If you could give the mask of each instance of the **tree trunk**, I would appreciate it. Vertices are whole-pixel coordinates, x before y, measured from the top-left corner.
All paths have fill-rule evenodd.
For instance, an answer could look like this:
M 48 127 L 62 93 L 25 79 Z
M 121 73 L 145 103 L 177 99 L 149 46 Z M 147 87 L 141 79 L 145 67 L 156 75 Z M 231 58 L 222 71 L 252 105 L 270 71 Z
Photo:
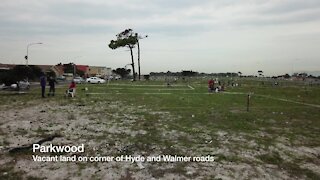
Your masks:
M 138 66 L 139 80 L 141 79 L 140 63 L 140 51 L 139 40 L 137 41 L 138 53 Z
M 132 64 L 133 76 L 133 81 L 137 80 L 136 79 L 136 76 L 134 64 L 134 61 L 132 48 L 133 47 L 129 46 L 131 54 L 132 63 L 131 66 Z

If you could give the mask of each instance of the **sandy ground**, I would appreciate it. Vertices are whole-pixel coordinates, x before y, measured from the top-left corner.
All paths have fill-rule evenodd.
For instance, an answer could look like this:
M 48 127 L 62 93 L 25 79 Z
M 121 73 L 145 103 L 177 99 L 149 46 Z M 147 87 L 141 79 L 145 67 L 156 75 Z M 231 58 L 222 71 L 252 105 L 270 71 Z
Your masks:
M 205 131 L 199 126 L 194 128 L 194 134 L 166 128 L 166 122 L 178 120 L 182 117 L 173 116 L 168 112 L 153 111 L 144 106 L 136 107 L 118 102 L 94 102 L 94 105 L 70 104 L 46 101 L 43 105 L 18 106 L 11 108 L 3 108 L 0 112 L 0 155 L 1 177 L 17 176 L 25 179 L 32 177 L 51 179 L 183 179 L 203 179 L 207 178 L 224 179 L 300 179 L 285 169 L 272 164 L 265 163 L 256 157 L 271 152 L 277 152 L 281 158 L 289 162 L 299 158 L 303 159 L 308 158 L 313 160 L 307 163 L 301 162 L 296 162 L 300 168 L 307 169 L 319 175 L 320 169 L 320 147 L 292 147 L 285 138 L 279 137 L 274 141 L 278 142 L 275 146 L 263 147 L 254 140 L 250 140 L 249 136 L 270 136 L 262 131 L 256 134 L 230 133 L 223 131 L 218 131 L 213 134 Z M 160 155 L 167 153 L 168 148 L 189 156 L 197 156 L 207 154 L 220 155 L 215 157 L 215 162 L 144 162 L 140 163 L 120 162 L 97 162 L 93 163 L 69 162 L 36 162 L 32 160 L 32 152 L 9 154 L 10 149 L 34 143 L 52 134 L 58 134 L 62 136 L 42 144 L 67 145 L 76 145 L 85 144 L 86 149 L 85 153 L 76 155 L 97 156 L 112 156 L 124 154 L 131 154 L 135 156 Z M 157 118 L 154 125 L 160 133 L 158 138 L 164 141 L 169 141 L 170 147 L 151 143 L 145 148 L 143 143 L 131 142 L 132 139 L 148 135 L 152 130 L 140 128 L 140 124 L 144 121 L 146 114 Z M 193 146 L 187 146 L 179 141 L 183 138 Z M 222 157 L 235 157 L 235 161 L 226 160 Z M 69 156 L 74 154 L 63 154 Z

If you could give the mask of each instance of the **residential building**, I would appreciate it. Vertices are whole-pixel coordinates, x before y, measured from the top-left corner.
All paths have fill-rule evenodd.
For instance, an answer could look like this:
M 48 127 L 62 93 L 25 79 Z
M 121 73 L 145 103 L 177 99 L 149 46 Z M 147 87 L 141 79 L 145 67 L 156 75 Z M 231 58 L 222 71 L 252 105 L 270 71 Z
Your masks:
M 111 68 L 103 67 L 105 66 L 89 66 L 89 72 L 88 74 L 90 77 L 93 76 L 103 77 L 107 75 L 108 71 L 110 71 Z

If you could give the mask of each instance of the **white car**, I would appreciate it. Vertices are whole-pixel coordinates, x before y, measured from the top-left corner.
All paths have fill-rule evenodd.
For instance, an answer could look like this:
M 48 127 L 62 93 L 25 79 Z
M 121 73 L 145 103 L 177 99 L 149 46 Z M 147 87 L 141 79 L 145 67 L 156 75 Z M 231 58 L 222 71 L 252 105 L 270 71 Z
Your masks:
M 9 87 L 13 90 L 29 90 L 30 88 L 30 83 L 26 80 L 22 80 L 24 81 L 20 81 L 17 83 L 9 85 L 11 86 Z
M 0 90 L 2 89 L 6 89 L 4 88 L 6 87 L 5 84 L 1 84 L 0 86 Z
M 114 79 L 116 80 L 120 80 L 121 78 L 121 76 L 115 76 Z
M 103 79 L 96 77 L 89 77 L 91 78 L 87 78 L 86 81 L 88 83 L 97 84 L 95 83 L 101 84 L 99 83 L 103 83 L 107 82 Z

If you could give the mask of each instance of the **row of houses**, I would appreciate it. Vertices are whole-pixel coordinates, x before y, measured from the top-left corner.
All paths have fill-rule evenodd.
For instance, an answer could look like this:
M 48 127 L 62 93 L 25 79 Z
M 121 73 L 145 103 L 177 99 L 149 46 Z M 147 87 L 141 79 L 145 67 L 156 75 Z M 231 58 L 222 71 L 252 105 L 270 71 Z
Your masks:
M 107 67 L 102 66 L 98 66 L 80 65 L 76 65 L 72 64 L 72 65 L 74 68 L 74 73 L 76 73 L 76 70 L 79 70 L 83 72 L 85 78 L 94 76 L 98 76 L 102 77 L 109 76 L 112 74 L 112 69 Z M 60 77 L 66 75 L 65 68 L 64 64 L 58 63 L 60 64 L 54 65 L 35 65 L 33 66 L 38 66 L 42 71 L 42 72 L 46 73 L 50 72 L 54 72 L 57 77 Z M 13 68 L 17 65 L 21 65 L 19 64 L 1 64 L 0 62 L 0 70 L 8 70 Z
M 76 69 L 84 72 L 84 76 L 86 77 L 97 76 L 110 76 L 112 73 L 112 69 L 107 67 L 101 66 L 96 66 L 80 65 L 76 65 Z

